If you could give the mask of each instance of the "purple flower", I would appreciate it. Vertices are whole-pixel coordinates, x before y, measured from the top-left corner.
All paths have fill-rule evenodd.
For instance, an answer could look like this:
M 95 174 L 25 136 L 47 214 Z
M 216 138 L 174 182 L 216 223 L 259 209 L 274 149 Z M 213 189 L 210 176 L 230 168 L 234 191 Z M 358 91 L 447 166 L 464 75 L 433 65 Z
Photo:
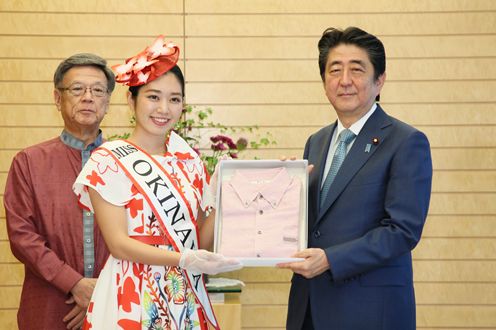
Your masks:
M 215 136 L 209 137 L 213 144 L 211 149 L 218 150 L 224 150 L 228 149 L 233 150 L 237 150 L 237 146 L 230 137 L 223 135 L 217 135 Z M 220 144 L 221 145 L 223 146 L 221 148 Z
M 223 151 L 227 149 L 227 147 L 222 143 L 216 143 L 218 144 L 214 144 L 210 147 L 215 151 Z
M 227 141 L 226 141 L 229 148 L 229 149 L 233 150 L 237 150 L 237 145 L 230 139 Z
M 221 136 L 219 135 L 215 136 L 210 137 L 211 142 L 216 143 L 220 141 L 221 140 Z

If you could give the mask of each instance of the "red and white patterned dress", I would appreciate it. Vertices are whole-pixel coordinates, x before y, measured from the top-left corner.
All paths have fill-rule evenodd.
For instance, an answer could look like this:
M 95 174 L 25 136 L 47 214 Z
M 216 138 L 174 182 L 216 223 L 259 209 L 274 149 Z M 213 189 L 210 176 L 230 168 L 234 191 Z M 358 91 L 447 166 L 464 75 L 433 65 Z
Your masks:
M 110 256 L 98 279 L 90 304 L 83 329 L 101 330 L 120 329 L 201 329 L 205 327 L 204 317 L 199 304 L 196 303 L 195 296 L 180 268 L 167 266 L 149 265 L 117 259 Z M 128 226 L 128 235 L 133 236 L 160 236 L 160 231 L 157 221 L 145 199 L 124 172 L 106 151 L 96 149 L 77 179 L 73 188 L 83 208 L 93 210 L 87 191 L 89 186 L 96 190 L 104 199 L 112 204 L 125 207 Z M 208 177 L 203 162 L 182 138 L 172 131 L 166 144 L 166 156 L 153 156 L 175 181 L 190 204 L 195 220 L 199 208 L 208 209 L 212 197 L 207 193 Z M 160 249 L 174 251 L 171 245 L 158 245 Z M 196 236 L 196 224 L 190 221 L 190 227 Z

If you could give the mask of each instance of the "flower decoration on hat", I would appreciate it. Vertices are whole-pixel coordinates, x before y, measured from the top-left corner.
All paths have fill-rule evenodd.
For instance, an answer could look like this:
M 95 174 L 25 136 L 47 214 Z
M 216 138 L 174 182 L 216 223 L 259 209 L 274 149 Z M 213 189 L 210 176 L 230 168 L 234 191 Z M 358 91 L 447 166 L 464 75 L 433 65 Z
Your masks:
M 179 58 L 180 51 L 178 46 L 171 42 L 165 42 L 165 37 L 161 34 L 154 42 L 153 44 L 138 54 L 130 58 L 128 58 L 124 64 L 116 65 L 112 67 L 116 73 L 116 81 L 128 86 L 140 86 L 152 81 L 161 76 L 175 66 Z

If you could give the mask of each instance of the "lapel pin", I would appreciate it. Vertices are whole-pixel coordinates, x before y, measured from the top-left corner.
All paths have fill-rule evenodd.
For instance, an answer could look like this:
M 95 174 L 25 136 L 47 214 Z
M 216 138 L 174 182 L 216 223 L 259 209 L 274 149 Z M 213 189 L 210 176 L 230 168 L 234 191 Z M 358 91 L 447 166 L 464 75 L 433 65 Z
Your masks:
M 371 144 L 366 144 L 365 151 L 366 153 L 370 152 L 371 148 Z
M 372 139 L 372 143 L 375 145 L 378 145 L 379 143 L 379 139 L 375 137 Z

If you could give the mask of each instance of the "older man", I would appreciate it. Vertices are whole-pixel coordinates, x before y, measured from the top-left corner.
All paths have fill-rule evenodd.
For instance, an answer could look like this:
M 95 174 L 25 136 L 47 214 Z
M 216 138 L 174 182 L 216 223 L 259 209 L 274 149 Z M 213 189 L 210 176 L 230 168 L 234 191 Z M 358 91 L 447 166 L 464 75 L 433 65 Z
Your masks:
M 99 126 L 108 109 L 110 97 L 115 85 L 114 74 L 107 66 L 105 60 L 93 54 L 76 54 L 61 62 L 54 75 L 54 96 L 55 104 L 64 121 L 64 129 L 60 136 L 27 148 L 16 155 L 9 171 L 4 199 L 8 232 L 12 253 L 24 264 L 25 274 L 18 316 L 19 330 L 44 329 L 80 329 L 98 275 L 108 255 L 107 249 L 100 233 L 93 223 L 93 215 L 89 212 L 82 212 L 71 189 L 72 185 L 91 152 L 102 143 L 102 135 Z
M 325 31 L 319 42 L 319 66 L 325 92 L 339 119 L 312 135 L 307 141 L 304 156 L 314 167 L 309 180 L 308 248 L 295 255 L 306 260 L 280 266 L 294 270 L 288 308 L 287 329 L 388 330 L 415 330 L 415 303 L 413 283 L 411 251 L 419 241 L 428 210 L 431 188 L 432 168 L 429 144 L 425 135 L 414 128 L 386 114 L 377 102 L 386 78 L 386 59 L 383 44 L 378 38 L 356 27 L 343 30 L 331 28 Z

